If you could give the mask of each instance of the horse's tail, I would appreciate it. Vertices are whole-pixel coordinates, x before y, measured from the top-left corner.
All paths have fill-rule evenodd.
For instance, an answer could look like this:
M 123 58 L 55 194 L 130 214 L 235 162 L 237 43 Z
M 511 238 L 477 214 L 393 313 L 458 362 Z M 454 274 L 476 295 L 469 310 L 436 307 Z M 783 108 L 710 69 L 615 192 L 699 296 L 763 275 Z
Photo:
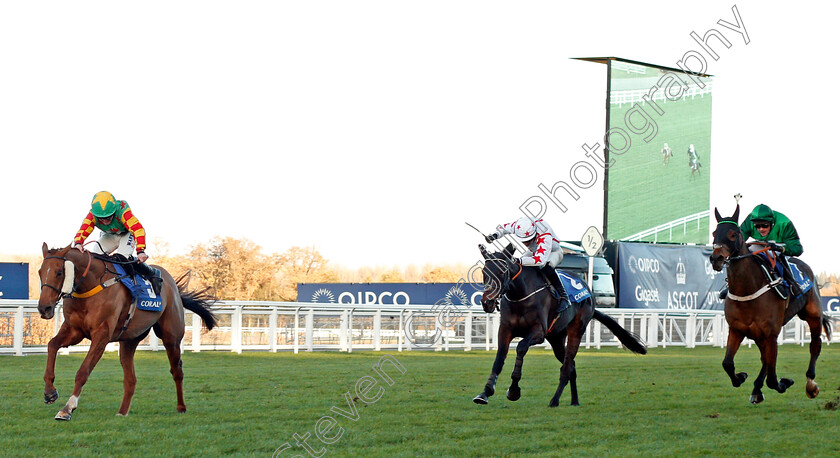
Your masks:
M 212 293 L 212 287 L 206 287 L 199 290 L 187 291 L 187 287 L 191 276 L 191 271 L 187 271 L 176 280 L 180 297 L 185 308 L 191 311 L 199 316 L 208 330 L 212 330 L 218 323 L 218 318 L 208 309 L 218 300 Z
M 647 354 L 647 349 L 645 343 L 637 336 L 624 329 L 622 326 L 609 316 L 595 309 L 593 317 L 598 321 L 605 325 L 619 340 L 625 347 L 634 352 L 640 354 Z
M 827 341 L 831 342 L 832 328 L 832 323 L 831 318 L 823 314 L 822 319 L 822 325 L 824 330 L 826 334 Z

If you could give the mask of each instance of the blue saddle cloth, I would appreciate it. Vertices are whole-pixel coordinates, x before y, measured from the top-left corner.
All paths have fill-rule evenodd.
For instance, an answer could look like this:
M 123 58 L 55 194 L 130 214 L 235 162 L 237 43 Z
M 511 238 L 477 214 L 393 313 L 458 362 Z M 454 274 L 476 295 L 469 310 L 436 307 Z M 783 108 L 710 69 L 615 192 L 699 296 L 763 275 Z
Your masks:
M 788 265 L 790 266 L 793 277 L 801 289 L 803 295 L 809 291 L 813 286 L 811 279 L 801 272 L 796 264 L 788 261 Z M 783 266 L 781 262 L 777 260 L 775 263 L 775 269 L 778 275 L 782 280 L 783 284 L 787 287 L 791 286 L 786 282 L 788 281 L 784 279 Z M 767 254 L 762 252 L 761 255 L 765 260 L 769 261 Z
M 572 274 L 562 271 L 557 271 L 558 275 L 565 289 L 570 301 L 577 303 L 591 297 L 591 293 L 584 282 Z
M 137 309 L 147 311 L 162 311 L 162 298 L 156 296 L 150 282 L 136 273 L 133 279 L 128 276 L 122 265 L 114 263 L 113 266 L 120 277 L 121 281 L 130 291 L 133 299 L 137 304 Z
M 800 271 L 798 266 L 793 263 L 789 263 L 794 279 L 798 284 L 803 294 L 807 293 L 813 286 L 813 282 L 805 274 Z

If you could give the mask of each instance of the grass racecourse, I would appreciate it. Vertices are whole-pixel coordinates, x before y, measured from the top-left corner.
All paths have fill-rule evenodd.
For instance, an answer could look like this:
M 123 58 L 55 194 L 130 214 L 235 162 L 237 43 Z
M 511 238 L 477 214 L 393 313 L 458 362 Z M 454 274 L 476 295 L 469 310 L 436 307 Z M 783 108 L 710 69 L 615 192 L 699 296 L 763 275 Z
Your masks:
M 488 406 L 478 406 L 470 400 L 481 391 L 494 359 L 494 352 L 434 352 L 286 353 L 248 353 L 239 355 L 223 352 L 186 353 L 184 357 L 187 414 L 176 414 L 174 389 L 164 352 L 137 352 L 138 386 L 129 417 L 116 417 L 122 393 L 122 373 L 116 353 L 105 354 L 80 398 L 80 406 L 69 423 L 52 420 L 71 392 L 74 375 L 84 355 L 59 356 L 56 383 L 61 397 L 55 405 L 42 403 L 44 356 L 0 357 L 0 410 L 2 414 L 0 452 L 4 456 L 227 456 L 269 456 L 288 445 L 278 456 L 308 455 L 303 446 L 304 440 L 314 456 L 728 456 L 837 456 L 840 452 L 840 410 L 835 410 L 840 396 L 840 350 L 825 345 L 816 371 L 822 393 L 813 401 L 804 395 L 804 377 L 808 356 L 806 347 L 787 345 L 780 348 L 779 372 L 797 382 L 786 394 L 765 390 L 766 402 L 755 407 L 747 401 L 759 364 L 758 349 L 743 347 L 736 358 L 737 369 L 749 372 L 748 383 L 735 390 L 721 369 L 723 348 L 659 348 L 642 357 L 619 349 L 582 350 L 577 359 L 581 407 L 570 407 L 568 389 L 555 410 L 547 407 L 559 374 L 559 365 L 548 350 L 533 348 L 524 362 L 522 399 L 514 403 L 504 399 L 515 354 L 512 349 L 495 395 Z M 392 355 L 406 370 L 402 373 L 389 362 L 382 362 L 382 376 L 373 368 L 384 355 Z

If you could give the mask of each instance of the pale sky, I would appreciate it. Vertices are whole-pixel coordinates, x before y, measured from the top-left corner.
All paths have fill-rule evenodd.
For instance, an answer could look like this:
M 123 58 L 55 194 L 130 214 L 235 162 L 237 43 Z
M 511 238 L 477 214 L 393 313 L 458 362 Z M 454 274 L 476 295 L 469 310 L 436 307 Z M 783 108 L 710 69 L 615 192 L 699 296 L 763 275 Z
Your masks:
M 220 235 L 251 239 L 268 254 L 313 244 L 332 263 L 345 266 L 477 262 L 480 237 L 463 223 L 468 221 L 486 232 L 521 215 L 518 207 L 545 185 L 568 179 L 571 165 L 585 158 L 581 144 L 603 143 L 606 66 L 578 61 L 571 57 L 613 56 L 672 67 L 689 51 L 702 51 L 690 35 L 716 28 L 733 44 L 729 49 L 714 41 L 719 60 L 706 59 L 714 79 L 712 201 L 727 216 L 734 208 L 733 193 L 743 193 L 743 213 L 762 202 L 792 218 L 806 248 L 802 258 L 817 271 L 840 272 L 840 250 L 831 238 L 839 222 L 836 178 L 840 164 L 833 139 L 837 126 L 835 13 L 817 2 L 797 2 L 781 8 L 762 2 L 594 2 L 392 1 L 329 1 L 3 2 L 0 6 L 0 171 L 0 254 L 38 254 L 43 241 L 54 247 L 68 244 L 80 225 L 95 191 L 108 190 L 128 202 L 146 229 L 153 263 L 158 239 L 169 243 L 171 255 Z M 602 226 L 603 196 L 600 182 L 568 205 L 568 212 L 548 211 L 546 218 L 563 239 L 579 239 L 588 226 Z M 736 4 L 749 39 L 718 24 L 719 19 L 735 24 L 732 6 Z

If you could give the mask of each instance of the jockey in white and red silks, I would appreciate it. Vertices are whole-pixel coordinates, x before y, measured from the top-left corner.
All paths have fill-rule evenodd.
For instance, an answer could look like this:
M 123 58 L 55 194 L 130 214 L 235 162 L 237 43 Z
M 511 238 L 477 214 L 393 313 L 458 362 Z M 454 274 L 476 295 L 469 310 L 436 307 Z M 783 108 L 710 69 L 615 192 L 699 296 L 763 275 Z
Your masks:
M 563 252 L 556 234 L 547 222 L 541 219 L 536 220 L 526 217 L 521 217 L 514 222 L 497 226 L 497 230 L 486 237 L 488 244 L 505 235 L 514 235 L 524 244 L 529 251 L 516 260 L 520 265 L 537 267 L 559 294 L 561 299 L 559 310 L 564 310 L 569 304 L 568 296 L 555 270 L 556 266 L 563 260 Z

